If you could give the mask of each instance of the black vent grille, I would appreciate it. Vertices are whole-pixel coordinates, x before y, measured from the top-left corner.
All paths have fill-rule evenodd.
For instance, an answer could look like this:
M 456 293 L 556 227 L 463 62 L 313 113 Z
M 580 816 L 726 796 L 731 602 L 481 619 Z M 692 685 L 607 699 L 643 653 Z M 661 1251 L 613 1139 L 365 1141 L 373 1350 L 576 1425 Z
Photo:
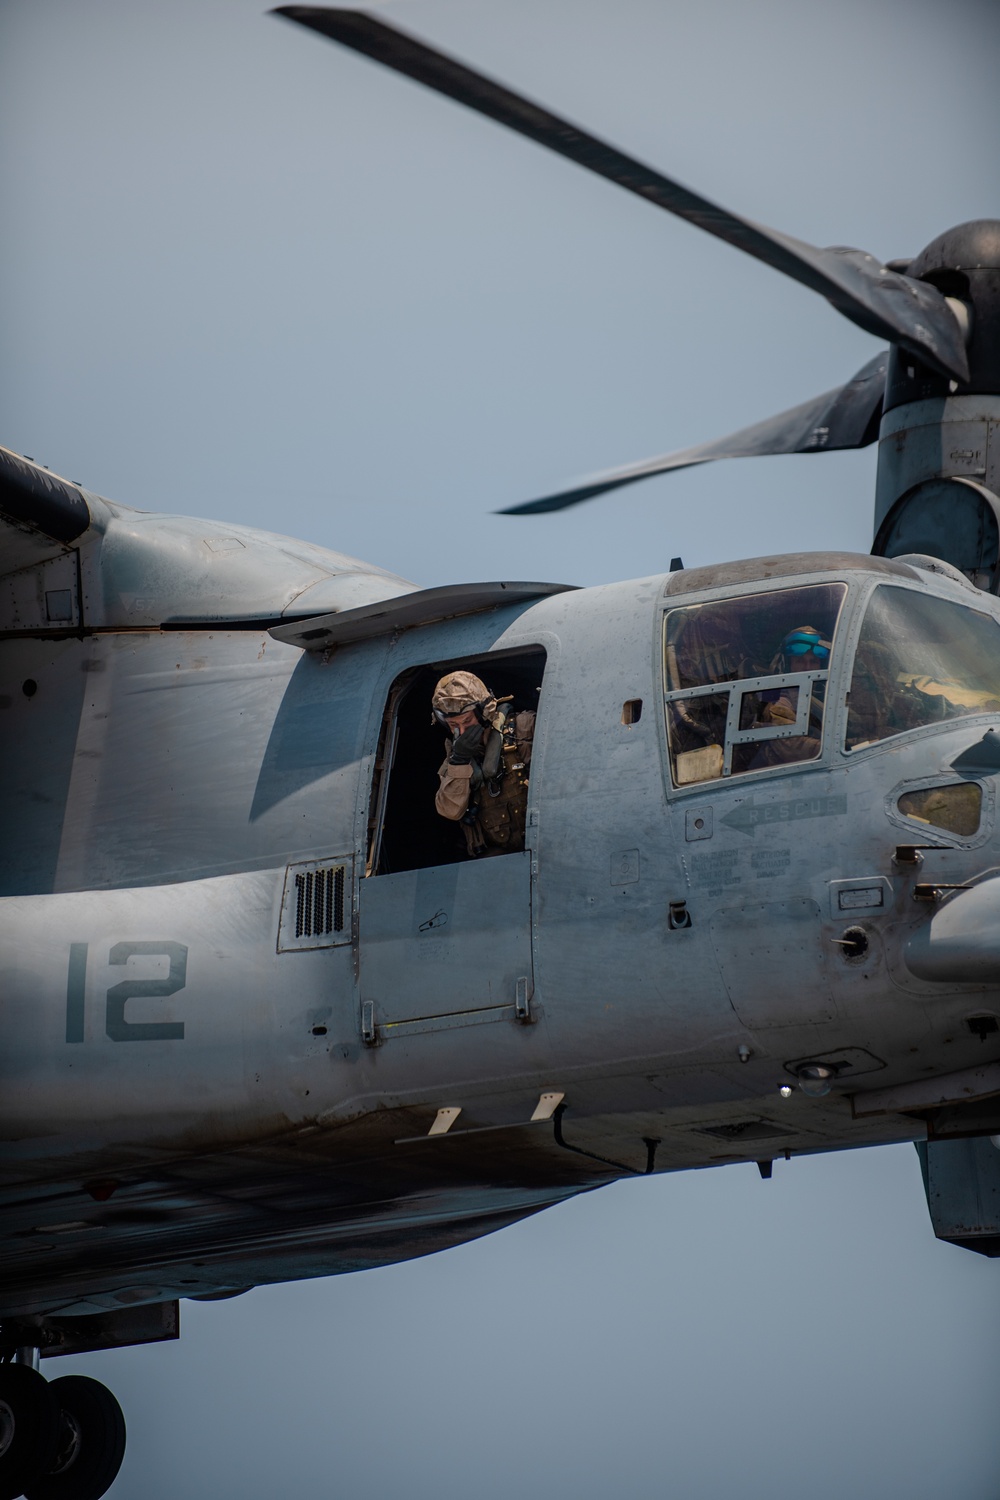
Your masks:
M 328 856 L 322 859 L 293 864 L 286 867 L 276 951 L 282 952 L 348 945 L 352 942 L 354 889 L 353 882 L 353 861 L 351 856 Z
M 295 875 L 295 938 L 319 937 L 342 932 L 344 928 L 344 900 L 345 870 L 343 864 L 335 867 L 321 868 Z

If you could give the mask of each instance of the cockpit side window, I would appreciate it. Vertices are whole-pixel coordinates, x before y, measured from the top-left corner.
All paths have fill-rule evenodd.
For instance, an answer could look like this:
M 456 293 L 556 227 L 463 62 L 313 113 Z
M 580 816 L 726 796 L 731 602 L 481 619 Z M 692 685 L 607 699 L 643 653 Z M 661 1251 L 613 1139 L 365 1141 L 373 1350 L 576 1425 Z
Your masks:
M 865 613 L 850 685 L 846 748 L 851 751 L 921 726 L 975 714 L 1000 712 L 1000 623 L 991 616 L 966 606 L 890 584 L 877 587 Z
M 824 713 L 836 625 L 846 592 L 846 584 L 831 583 L 782 590 L 668 610 L 665 621 L 666 710 L 672 779 L 679 786 L 816 758 L 821 752 Z

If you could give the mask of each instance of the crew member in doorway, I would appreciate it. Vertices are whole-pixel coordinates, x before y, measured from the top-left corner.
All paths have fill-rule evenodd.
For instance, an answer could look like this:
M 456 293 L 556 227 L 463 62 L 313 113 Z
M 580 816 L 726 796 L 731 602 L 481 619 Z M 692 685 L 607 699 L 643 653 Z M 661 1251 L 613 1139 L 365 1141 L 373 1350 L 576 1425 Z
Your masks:
M 440 770 L 435 805 L 440 816 L 460 824 L 471 859 L 524 850 L 528 779 L 535 720 L 534 711 L 516 711 L 510 698 L 496 698 L 475 674 L 463 670 L 449 673 L 439 681 L 432 696 L 433 721 L 447 729 L 446 756 Z

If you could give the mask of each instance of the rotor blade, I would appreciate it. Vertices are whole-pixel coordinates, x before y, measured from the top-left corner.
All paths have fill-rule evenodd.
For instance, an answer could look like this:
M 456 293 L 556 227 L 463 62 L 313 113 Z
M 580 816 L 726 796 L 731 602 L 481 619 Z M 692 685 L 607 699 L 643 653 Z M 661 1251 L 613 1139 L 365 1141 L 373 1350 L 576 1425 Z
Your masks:
M 355 9 L 286 5 L 272 12 L 316 31 L 463 104 L 612 181 L 748 253 L 827 298 L 837 310 L 870 333 L 900 345 L 939 372 L 962 381 L 968 380 L 967 355 L 961 327 L 942 294 L 928 284 L 899 274 L 865 252 L 843 247 L 821 249 L 738 217 L 503 86 L 368 13 Z
M 810 453 L 865 447 L 878 436 L 889 354 L 884 350 L 860 369 L 850 382 L 780 414 L 716 441 L 598 474 L 572 488 L 501 510 L 499 514 L 535 514 L 563 509 L 599 495 L 655 475 L 720 459 L 793 453 Z

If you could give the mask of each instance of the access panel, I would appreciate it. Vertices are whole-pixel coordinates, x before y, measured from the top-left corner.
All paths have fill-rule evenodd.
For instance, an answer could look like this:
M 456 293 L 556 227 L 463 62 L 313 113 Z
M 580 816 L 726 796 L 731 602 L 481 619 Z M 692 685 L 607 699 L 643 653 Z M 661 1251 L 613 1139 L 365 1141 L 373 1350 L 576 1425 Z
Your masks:
M 532 985 L 531 948 L 531 854 L 526 852 L 367 878 L 361 882 L 359 911 L 361 1027 L 365 1041 L 383 1043 L 399 1036 L 480 1024 L 529 1020 Z
M 753 1031 L 831 1021 L 835 1013 L 828 978 L 820 912 L 816 902 L 804 898 L 719 908 L 711 918 L 711 934 L 719 965 L 734 1008 L 741 1021 Z

